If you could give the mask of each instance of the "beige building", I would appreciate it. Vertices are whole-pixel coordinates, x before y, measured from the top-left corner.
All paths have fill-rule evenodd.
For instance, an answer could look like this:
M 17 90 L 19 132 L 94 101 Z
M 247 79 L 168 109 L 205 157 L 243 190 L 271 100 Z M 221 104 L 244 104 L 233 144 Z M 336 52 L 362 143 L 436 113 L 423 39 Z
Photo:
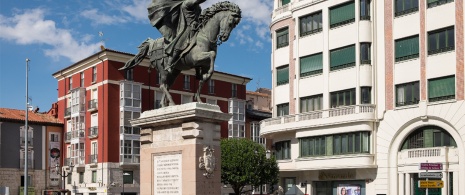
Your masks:
M 359 0 L 354 1 L 340 0 L 275 0 L 271 26 L 272 40 L 272 96 L 273 118 L 261 121 L 261 135 L 273 139 L 273 151 L 278 159 L 281 172 L 280 183 L 284 190 L 298 194 L 338 195 L 345 191 L 349 194 L 376 195 L 389 194 L 409 195 L 425 194 L 425 189 L 418 186 L 419 180 L 426 180 L 419 175 L 427 170 L 420 170 L 421 163 L 434 163 L 443 167 L 439 170 L 430 170 L 443 177 L 429 180 L 442 180 L 443 188 L 429 189 L 429 194 L 456 195 L 465 194 L 465 186 L 461 185 L 465 180 L 465 158 L 464 39 L 463 0 L 430 0 L 426 1 L 408 0 L 387 0 L 381 1 Z

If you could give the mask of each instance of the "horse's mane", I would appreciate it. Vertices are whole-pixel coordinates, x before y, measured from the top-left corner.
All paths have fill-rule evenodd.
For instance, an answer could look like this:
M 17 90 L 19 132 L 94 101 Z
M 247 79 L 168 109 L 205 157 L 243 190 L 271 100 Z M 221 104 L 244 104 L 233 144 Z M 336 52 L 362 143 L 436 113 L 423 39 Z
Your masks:
M 237 16 L 237 17 L 241 17 L 241 11 L 239 7 L 235 4 L 231 2 L 227 1 L 222 1 L 224 2 L 219 2 L 203 10 L 200 16 L 199 15 L 199 20 L 201 24 L 204 24 L 217 13 L 223 11 L 230 11 L 234 12 Z

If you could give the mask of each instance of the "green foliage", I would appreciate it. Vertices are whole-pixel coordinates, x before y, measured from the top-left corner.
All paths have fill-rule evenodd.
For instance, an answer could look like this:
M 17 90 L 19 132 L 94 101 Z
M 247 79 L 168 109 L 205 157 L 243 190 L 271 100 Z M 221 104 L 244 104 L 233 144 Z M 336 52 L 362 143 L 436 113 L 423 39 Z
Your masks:
M 259 186 L 265 184 L 276 184 L 278 180 L 279 169 L 276 161 L 273 155 L 270 159 L 266 159 L 266 152 L 263 146 L 248 139 L 223 139 L 221 142 L 221 179 L 223 183 L 231 185 L 236 194 L 240 194 L 246 185 Z

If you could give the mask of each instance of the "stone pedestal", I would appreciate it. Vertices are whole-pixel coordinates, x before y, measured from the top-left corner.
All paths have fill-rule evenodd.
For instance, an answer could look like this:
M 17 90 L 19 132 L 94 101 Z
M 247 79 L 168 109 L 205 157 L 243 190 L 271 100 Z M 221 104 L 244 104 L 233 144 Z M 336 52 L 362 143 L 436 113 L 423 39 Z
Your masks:
M 222 113 L 218 106 L 214 105 L 199 103 L 191 103 L 174 106 L 143 112 L 140 118 L 131 121 L 131 125 L 141 127 L 140 176 L 140 195 L 163 195 L 180 194 L 216 195 L 221 194 L 220 131 L 220 123 L 229 120 L 230 114 Z

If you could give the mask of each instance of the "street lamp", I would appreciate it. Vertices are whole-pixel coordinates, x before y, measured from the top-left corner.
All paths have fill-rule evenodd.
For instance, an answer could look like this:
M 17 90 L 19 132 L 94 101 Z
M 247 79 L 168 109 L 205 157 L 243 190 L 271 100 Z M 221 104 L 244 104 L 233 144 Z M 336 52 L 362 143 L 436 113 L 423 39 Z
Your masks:
M 125 194 L 124 185 L 124 176 L 129 176 L 130 174 L 126 172 L 123 171 L 122 176 L 123 174 L 123 179 L 122 183 L 123 191 L 121 195 L 124 195 Z
M 70 162 L 70 166 L 69 164 L 70 170 L 68 172 L 64 171 L 63 168 L 58 165 L 58 162 L 55 166 L 56 173 L 60 175 L 62 178 L 63 188 L 65 191 L 65 178 L 69 176 L 73 171 L 74 166 L 72 162 Z

